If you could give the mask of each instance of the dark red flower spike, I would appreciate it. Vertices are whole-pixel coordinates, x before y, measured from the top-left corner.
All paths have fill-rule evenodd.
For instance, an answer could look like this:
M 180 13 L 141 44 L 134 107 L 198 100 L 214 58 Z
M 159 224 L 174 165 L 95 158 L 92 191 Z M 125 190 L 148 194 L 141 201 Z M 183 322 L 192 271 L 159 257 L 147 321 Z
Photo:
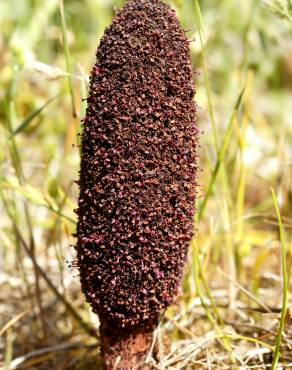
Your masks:
M 196 189 L 197 148 L 196 106 L 194 100 L 194 83 L 188 41 L 173 10 L 159 0 L 139 0 L 128 2 L 116 15 L 104 34 L 96 55 L 96 63 L 91 73 L 87 112 L 83 121 L 81 166 L 79 182 L 80 190 L 78 208 L 77 243 L 76 247 L 82 287 L 84 293 L 93 310 L 100 316 L 105 368 L 111 369 L 116 358 L 121 355 L 121 362 L 117 368 L 129 369 L 144 358 L 151 343 L 152 334 L 161 312 L 174 301 L 180 284 L 190 241 L 193 235 L 193 218 Z

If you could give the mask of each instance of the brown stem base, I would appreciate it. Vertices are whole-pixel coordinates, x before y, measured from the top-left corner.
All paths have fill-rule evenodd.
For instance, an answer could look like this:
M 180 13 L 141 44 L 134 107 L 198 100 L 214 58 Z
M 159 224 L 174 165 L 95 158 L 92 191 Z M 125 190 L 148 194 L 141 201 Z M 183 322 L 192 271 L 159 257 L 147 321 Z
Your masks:
M 103 370 L 133 370 L 131 369 L 140 370 L 149 370 L 151 367 L 144 363 L 146 359 L 151 347 L 153 339 L 153 334 L 155 327 L 152 325 L 135 328 L 129 328 L 119 329 L 101 320 L 100 332 L 101 342 L 101 350 L 104 363 Z

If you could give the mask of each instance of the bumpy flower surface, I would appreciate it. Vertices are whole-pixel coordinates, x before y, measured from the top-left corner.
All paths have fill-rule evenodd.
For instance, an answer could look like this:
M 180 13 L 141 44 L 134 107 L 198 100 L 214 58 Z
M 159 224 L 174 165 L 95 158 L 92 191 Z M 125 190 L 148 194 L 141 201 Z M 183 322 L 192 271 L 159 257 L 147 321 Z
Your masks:
M 195 176 L 197 167 L 196 160 L 197 129 L 195 124 L 196 106 L 193 100 L 194 95 L 193 78 L 188 42 L 173 9 L 158 0 L 129 1 L 115 16 L 111 24 L 105 31 L 96 54 L 96 63 L 91 73 L 87 112 L 83 120 L 81 169 L 79 182 L 80 192 L 78 207 L 77 252 L 82 288 L 94 311 L 106 320 L 120 327 L 141 324 L 157 319 L 161 311 L 174 301 L 179 287 L 188 250 L 188 246 L 193 234 L 193 213 L 196 189 Z

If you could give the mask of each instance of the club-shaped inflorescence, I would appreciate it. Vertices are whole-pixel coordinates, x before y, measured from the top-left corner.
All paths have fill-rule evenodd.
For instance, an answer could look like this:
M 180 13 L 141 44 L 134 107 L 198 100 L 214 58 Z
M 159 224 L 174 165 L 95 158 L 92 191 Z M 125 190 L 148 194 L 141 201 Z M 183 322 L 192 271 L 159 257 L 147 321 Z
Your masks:
M 83 120 L 81 168 L 79 182 L 80 192 L 78 204 L 77 253 L 82 289 L 93 310 L 104 320 L 119 328 L 134 327 L 157 321 L 160 313 L 174 301 L 179 288 L 190 241 L 193 235 L 193 223 L 196 182 L 197 156 L 196 151 L 198 130 L 195 123 L 196 107 L 194 100 L 194 83 L 188 41 L 173 10 L 159 0 L 128 1 L 114 17 L 112 23 L 105 31 L 96 54 L 96 62 L 91 73 L 86 115 Z

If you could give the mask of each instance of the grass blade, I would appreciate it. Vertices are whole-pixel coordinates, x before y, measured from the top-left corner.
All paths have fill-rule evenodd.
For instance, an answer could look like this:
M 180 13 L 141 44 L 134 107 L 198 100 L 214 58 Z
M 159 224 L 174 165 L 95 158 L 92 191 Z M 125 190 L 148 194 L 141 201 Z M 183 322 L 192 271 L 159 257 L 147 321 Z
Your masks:
M 25 310 L 11 319 L 4 325 L 0 331 L 0 337 L 7 331 L 17 322 L 20 320 L 30 312 L 27 310 Z
M 195 282 L 197 294 L 199 298 L 208 320 L 214 327 L 220 336 L 222 332 L 220 325 L 224 324 L 219 314 L 214 301 L 207 286 L 202 269 L 201 263 L 199 258 L 199 254 L 196 241 L 193 239 L 193 248 L 194 246 L 193 255 L 193 259 L 195 274 Z M 206 291 L 208 297 L 210 301 L 215 314 L 215 317 L 210 313 L 209 308 L 205 302 L 203 294 L 201 288 L 200 280 L 201 280 Z M 222 336 L 222 345 L 227 352 L 231 353 L 231 358 L 233 358 L 232 349 L 230 346 L 228 339 L 224 336 Z
M 230 117 L 224 137 L 223 143 L 221 148 L 218 154 L 217 160 L 213 171 L 212 174 L 210 182 L 205 195 L 204 199 L 199 208 L 198 221 L 200 221 L 201 220 L 205 210 L 208 201 L 211 194 L 220 168 L 222 164 L 227 147 L 228 146 L 232 131 L 233 123 L 233 121 L 241 103 L 244 92 L 244 87 L 243 89 L 238 96 L 237 100 L 232 113 Z
M 71 61 L 68 43 L 67 36 L 67 30 L 65 17 L 64 10 L 64 5 L 63 0 L 60 0 L 59 4 L 59 8 L 61 21 L 61 27 L 63 43 L 64 51 L 65 55 L 66 67 L 68 75 L 68 82 L 71 99 L 72 111 L 72 115 L 75 119 L 77 116 L 75 104 L 75 99 L 74 94 L 73 83 L 71 75 L 72 70 L 71 69 Z
M 3 370 L 9 370 L 10 368 L 11 363 L 13 354 L 13 337 L 12 332 L 10 327 L 7 332 L 6 343 L 5 353 L 4 358 L 4 365 Z
M 64 305 L 66 309 L 78 324 L 90 335 L 94 337 L 98 337 L 95 330 L 86 322 L 83 319 L 71 304 L 65 297 L 64 295 L 60 293 L 58 289 L 51 281 L 48 277 L 46 273 L 37 262 L 35 258 L 34 254 L 32 254 L 30 250 L 17 227 L 14 224 L 15 231 L 26 252 L 32 261 L 35 267 L 38 271 L 50 289 L 54 294 Z
M 273 188 L 271 188 L 272 195 L 275 209 L 278 223 L 279 227 L 279 235 L 281 246 L 282 273 L 283 275 L 283 297 L 281 313 L 280 321 L 277 335 L 275 348 L 274 355 L 272 363 L 271 370 L 276 370 L 277 366 L 279 360 L 280 354 L 281 339 L 284 331 L 285 321 L 287 311 L 288 299 L 288 276 L 286 262 L 286 250 L 284 236 L 284 232 L 280 213 L 275 193 Z
M 51 98 L 44 104 L 36 110 L 29 115 L 29 116 L 25 118 L 21 124 L 15 129 L 11 135 L 12 136 L 14 136 L 23 131 L 34 119 L 35 118 L 40 115 L 43 110 L 59 95 L 58 95 Z
M 208 109 L 209 111 L 212 128 L 214 139 L 215 146 L 217 153 L 219 149 L 219 148 L 217 132 L 212 101 L 208 74 L 208 70 L 205 55 L 205 46 L 204 39 L 205 41 L 203 23 L 200 7 L 198 0 L 195 0 L 194 3 L 195 11 L 195 15 L 197 23 L 198 31 L 200 40 L 203 66 L 204 79 L 207 93 Z

